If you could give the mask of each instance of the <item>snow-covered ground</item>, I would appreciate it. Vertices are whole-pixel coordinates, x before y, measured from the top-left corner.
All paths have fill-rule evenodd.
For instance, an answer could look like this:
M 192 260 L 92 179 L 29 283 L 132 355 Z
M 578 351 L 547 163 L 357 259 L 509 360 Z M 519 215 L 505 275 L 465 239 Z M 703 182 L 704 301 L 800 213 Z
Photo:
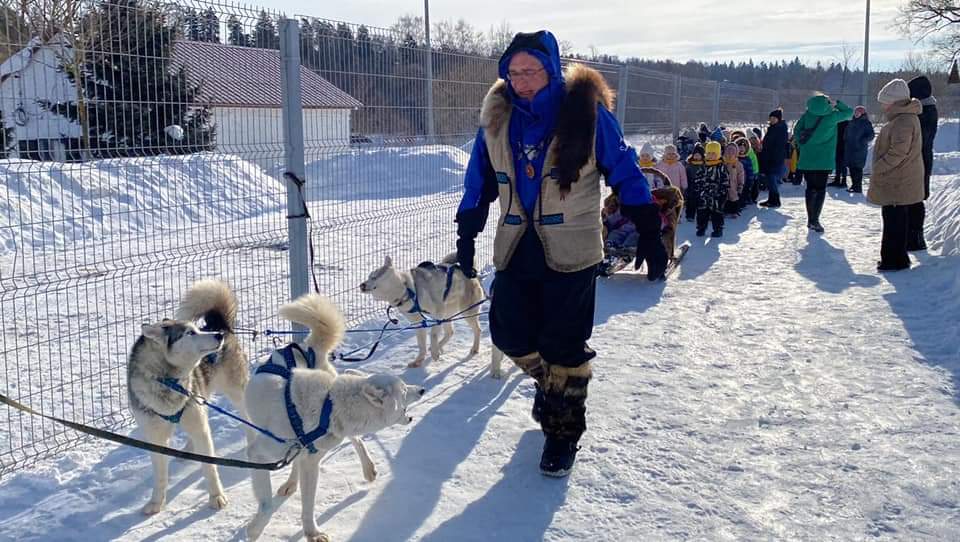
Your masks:
M 536 469 L 543 437 L 529 416 L 533 387 L 514 369 L 500 382 L 487 376 L 488 344 L 477 357 L 468 357 L 469 333 L 460 325 L 443 361 L 416 371 L 404 368 L 417 352 L 414 338 L 393 341 L 362 369 L 395 372 L 427 388 L 427 396 L 412 409 L 415 424 L 368 437 L 367 443 L 382 475 L 374 484 L 364 483 L 352 449 L 340 449 L 326 459 L 317 501 L 321 528 L 340 541 L 607 540 L 858 540 L 863 539 L 960 540 L 960 358 L 960 168 L 935 178 L 930 213 L 930 252 L 915 255 L 916 267 L 909 272 L 877 275 L 880 212 L 861 197 L 832 191 L 824 212 L 822 238 L 805 229 L 802 188 L 785 187 L 783 209 L 752 211 L 728 223 L 724 239 L 696 238 L 687 222 L 679 234 L 694 244 L 681 268 L 668 283 L 652 283 L 628 272 L 598 284 L 597 325 L 591 345 L 599 352 L 588 402 L 588 429 L 574 474 L 567 480 L 544 479 Z M 152 484 L 147 454 L 95 441 L 0 481 L 0 540 L 236 540 L 255 507 L 246 471 L 220 469 L 231 505 L 220 513 L 207 509 L 204 484 L 198 466 L 175 461 L 167 510 L 147 519 L 139 513 Z M 421 192 L 399 184 L 390 199 L 324 200 L 324 193 L 312 195 L 316 221 L 336 228 L 339 215 L 363 217 L 357 244 L 371 244 L 360 253 L 342 255 L 321 289 L 346 286 L 395 241 L 406 247 L 401 263 L 415 265 L 427 237 L 452 235 L 449 216 L 419 208 L 424 198 L 455 205 L 456 195 L 439 185 Z M 283 504 L 264 534 L 267 540 L 300 539 L 299 493 Z M 242 433 L 236 424 L 213 415 L 218 453 L 242 458 Z M 240 310 L 261 314 L 276 303 L 246 292 Z M 417 209 L 418 224 L 382 222 L 383 212 L 404 216 L 398 209 Z M 420 169 L 463 160 L 447 150 Z M 167 309 L 179 294 L 158 278 Z M 256 264 L 282 268 L 282 252 L 273 257 Z M 249 347 L 259 353 L 271 345 L 262 339 Z M 331 163 L 316 165 L 322 171 L 339 171 Z M 244 251 L 226 260 L 241 264 Z M 416 235 L 396 235 L 416 227 Z

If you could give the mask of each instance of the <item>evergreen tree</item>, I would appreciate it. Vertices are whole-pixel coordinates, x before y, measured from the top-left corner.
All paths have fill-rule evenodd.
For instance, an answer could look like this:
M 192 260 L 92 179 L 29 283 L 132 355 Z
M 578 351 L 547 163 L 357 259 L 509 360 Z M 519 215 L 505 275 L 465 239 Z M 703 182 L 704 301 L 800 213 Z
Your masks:
M 83 22 L 85 40 L 82 49 L 85 55 L 80 64 L 79 87 L 83 99 L 81 103 L 46 104 L 47 108 L 87 126 L 90 150 L 98 157 L 120 157 L 191 153 L 212 148 L 213 138 L 209 109 L 199 101 L 200 87 L 188 82 L 184 69 L 172 66 L 170 60 L 177 33 L 176 24 L 167 24 L 162 13 L 153 8 L 143 6 L 138 0 L 103 0 L 91 10 Z M 177 124 L 183 129 L 184 137 L 178 141 L 173 140 L 164 129 Z
M 206 42 L 219 43 L 220 41 L 220 22 L 218 17 L 211 6 L 203 15 L 203 18 L 201 22 L 202 32 L 201 40 Z
M 184 9 L 182 17 L 184 37 L 192 41 L 202 41 L 203 31 L 200 19 L 196 11 L 192 8 L 189 7 Z
M 272 19 L 265 11 L 261 11 L 259 18 L 254 28 L 253 39 L 253 46 L 258 48 L 275 49 L 280 49 L 279 36 L 275 25 Z
M 227 23 L 227 28 L 228 34 L 227 39 L 227 43 L 231 45 L 244 46 L 250 46 L 250 37 L 244 31 L 243 25 L 235 16 L 231 15 Z
M 7 127 L 3 117 L 3 112 L 0 108 L 0 159 L 8 157 L 8 146 L 12 137 L 12 129 Z

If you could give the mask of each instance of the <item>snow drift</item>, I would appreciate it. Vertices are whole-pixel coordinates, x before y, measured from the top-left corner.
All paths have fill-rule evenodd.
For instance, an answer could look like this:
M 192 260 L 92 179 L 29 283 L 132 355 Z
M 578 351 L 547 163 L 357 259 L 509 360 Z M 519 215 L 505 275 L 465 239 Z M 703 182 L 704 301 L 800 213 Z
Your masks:
M 152 232 L 199 223 L 250 218 L 279 209 L 284 196 L 282 183 L 266 174 L 262 169 L 235 156 L 204 154 L 103 160 L 79 164 L 17 160 L 0 160 L 0 172 L 5 192 L 0 203 L 0 255 L 28 247 L 35 249 L 62 248 L 74 242 L 105 238 L 119 233 Z
M 308 200 L 389 200 L 443 192 L 462 191 L 464 171 L 469 160 L 469 153 L 454 146 L 442 145 L 429 146 L 356 149 L 324 156 L 306 165 L 306 195 Z

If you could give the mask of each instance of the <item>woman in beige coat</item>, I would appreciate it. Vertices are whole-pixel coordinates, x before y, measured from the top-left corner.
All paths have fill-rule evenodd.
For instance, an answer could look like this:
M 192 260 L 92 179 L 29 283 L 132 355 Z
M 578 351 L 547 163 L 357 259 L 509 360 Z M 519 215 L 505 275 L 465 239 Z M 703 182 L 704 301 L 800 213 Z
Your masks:
M 881 246 L 881 258 L 877 266 L 877 271 L 896 271 L 910 268 L 910 261 L 907 250 L 908 236 L 908 207 L 924 199 L 924 167 L 922 159 L 922 138 L 918 115 L 922 109 L 920 101 L 910 98 L 909 88 L 903 79 L 894 79 L 881 89 L 878 99 L 888 121 L 881 131 L 876 143 L 871 177 L 867 197 L 870 202 L 882 206 L 883 228 Z

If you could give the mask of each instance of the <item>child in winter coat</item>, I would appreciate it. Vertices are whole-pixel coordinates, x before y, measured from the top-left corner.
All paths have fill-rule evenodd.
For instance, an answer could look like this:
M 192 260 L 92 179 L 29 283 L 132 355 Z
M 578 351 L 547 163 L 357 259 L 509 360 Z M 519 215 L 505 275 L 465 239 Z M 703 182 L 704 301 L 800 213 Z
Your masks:
M 619 200 L 615 194 L 611 194 L 604 201 L 604 206 L 601 213 L 603 224 L 605 251 L 621 251 L 625 249 L 631 249 L 636 247 L 638 236 L 633 222 L 621 214 Z
M 667 145 L 664 150 L 663 158 L 655 168 L 665 174 L 670 181 L 671 185 L 677 187 L 682 191 L 686 191 L 688 183 L 684 164 L 680 162 L 680 157 L 676 147 L 673 145 Z
M 661 232 L 661 238 L 669 258 L 671 260 L 675 259 L 676 235 L 680 213 L 684 204 L 684 199 L 680 190 L 677 186 L 668 186 L 661 188 L 652 190 L 652 195 L 655 203 L 660 209 L 660 214 L 662 223 Z
M 724 163 L 726 170 L 729 183 L 728 189 L 727 200 L 724 206 L 724 214 L 729 218 L 735 218 L 739 216 L 740 207 L 740 199 L 746 195 L 742 194 L 745 184 L 745 173 L 744 166 L 738 157 L 739 147 L 736 143 L 729 143 L 724 150 Z M 739 141 L 745 141 L 742 137 Z
M 696 130 L 689 128 L 678 137 L 676 146 L 678 151 L 680 160 L 685 162 L 692 152 L 694 147 L 699 140 Z
M 700 186 L 701 188 L 705 174 L 704 147 L 698 143 L 694 148 L 686 163 L 686 175 L 688 183 L 688 187 L 685 193 L 685 215 L 688 222 L 692 222 L 695 220 L 699 204 L 698 201 Z
M 759 194 L 759 189 L 757 179 L 758 167 L 751 158 L 753 150 L 746 139 L 740 139 L 735 142 L 738 149 L 738 159 L 743 167 L 744 173 L 745 181 L 740 200 L 739 211 L 749 205 L 755 203 Z
M 699 182 L 696 236 L 704 236 L 708 222 L 713 225 L 712 237 L 722 237 L 724 222 L 724 206 L 728 198 L 730 184 L 728 179 L 727 168 L 721 156 L 722 148 L 719 142 L 712 141 L 707 144 L 705 150 L 704 171 L 701 182 Z
M 652 145 L 648 143 L 644 143 L 640 149 L 638 162 L 641 168 L 646 167 L 652 168 L 657 166 L 657 162 Z

